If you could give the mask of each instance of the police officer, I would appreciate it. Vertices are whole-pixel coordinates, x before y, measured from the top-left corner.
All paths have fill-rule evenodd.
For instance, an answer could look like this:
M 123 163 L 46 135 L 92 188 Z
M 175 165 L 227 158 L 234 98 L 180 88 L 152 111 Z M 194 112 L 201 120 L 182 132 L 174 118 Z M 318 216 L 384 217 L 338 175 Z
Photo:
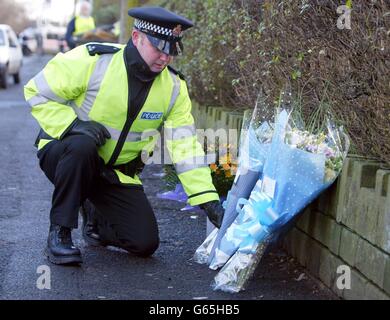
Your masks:
M 91 15 L 92 9 L 91 4 L 87 1 L 81 1 L 78 5 L 78 14 L 68 23 L 66 32 L 65 39 L 69 48 L 72 49 L 76 47 L 77 38 L 82 37 L 85 32 L 91 31 L 95 29 L 95 23 L 94 19 Z
M 87 243 L 95 245 L 115 245 L 139 256 L 150 256 L 159 246 L 158 229 L 155 216 L 138 177 L 140 160 L 144 154 L 150 154 L 154 147 L 159 131 L 163 126 L 166 145 L 177 173 L 188 196 L 190 205 L 200 205 L 205 211 L 213 224 L 219 228 L 224 214 L 206 162 L 203 150 L 197 139 L 186 82 L 181 75 L 168 65 L 172 59 L 183 51 L 182 39 L 183 31 L 193 26 L 192 21 L 160 7 L 131 8 L 128 13 L 135 18 L 134 29 L 127 45 L 89 43 L 78 47 L 64 54 L 59 54 L 50 61 L 43 70 L 25 85 L 25 96 L 31 107 L 32 114 L 39 123 L 41 130 L 36 142 L 40 167 L 54 185 L 47 250 L 48 259 L 55 264 L 78 263 L 82 261 L 79 249 L 72 244 L 71 230 L 78 227 L 79 209 L 82 205 L 83 227 L 83 236 Z

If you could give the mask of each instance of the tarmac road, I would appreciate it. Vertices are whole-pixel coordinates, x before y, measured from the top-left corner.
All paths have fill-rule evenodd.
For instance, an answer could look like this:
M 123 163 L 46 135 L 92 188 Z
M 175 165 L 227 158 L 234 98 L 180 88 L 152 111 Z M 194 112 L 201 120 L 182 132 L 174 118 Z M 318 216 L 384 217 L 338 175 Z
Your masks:
M 81 267 L 64 267 L 50 264 L 43 254 L 49 228 L 48 213 L 50 209 L 52 186 L 39 168 L 33 145 L 38 128 L 36 121 L 30 116 L 29 109 L 23 98 L 23 85 L 44 66 L 50 57 L 33 56 L 25 58 L 20 85 L 11 84 L 7 90 L 0 90 L 0 180 L 0 299 L 98 299 L 102 300 L 115 299 L 218 299 L 226 300 L 241 299 L 335 299 L 334 295 L 320 283 L 308 276 L 305 270 L 279 249 L 273 251 L 263 259 L 246 291 L 238 294 L 231 294 L 212 290 L 210 285 L 216 273 L 205 266 L 196 264 L 192 259 L 193 253 L 205 238 L 206 218 L 202 212 L 181 212 L 182 204 L 157 198 L 156 193 L 162 190 L 161 166 L 148 166 L 143 173 L 145 190 L 155 210 L 159 225 L 161 243 L 160 247 L 152 257 L 146 259 L 133 257 L 125 252 L 114 248 L 95 248 L 87 246 L 81 238 L 79 230 L 73 232 L 75 243 L 80 246 L 83 254 L 84 262 Z M 39 289 L 36 283 L 41 274 L 36 271 L 41 266 L 50 268 L 50 289 Z

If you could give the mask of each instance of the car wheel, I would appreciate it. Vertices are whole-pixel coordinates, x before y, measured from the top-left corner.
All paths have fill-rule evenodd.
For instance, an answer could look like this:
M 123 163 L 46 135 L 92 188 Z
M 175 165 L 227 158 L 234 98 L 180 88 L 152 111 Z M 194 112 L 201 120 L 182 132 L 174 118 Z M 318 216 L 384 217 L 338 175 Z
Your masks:
M 20 73 L 19 72 L 13 75 L 13 76 L 15 84 L 19 84 L 20 82 Z
M 5 70 L 0 73 L 0 88 L 2 88 L 6 89 L 7 87 L 7 70 Z

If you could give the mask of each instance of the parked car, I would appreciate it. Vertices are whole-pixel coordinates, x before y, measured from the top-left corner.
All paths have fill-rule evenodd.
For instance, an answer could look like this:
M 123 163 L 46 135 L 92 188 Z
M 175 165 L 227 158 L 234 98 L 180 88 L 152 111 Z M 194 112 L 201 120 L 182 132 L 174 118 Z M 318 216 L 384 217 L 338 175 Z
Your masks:
M 23 56 L 21 46 L 15 33 L 9 25 L 0 24 L 0 88 L 7 88 L 7 81 L 8 75 L 12 75 L 15 83 L 20 83 L 20 71 L 22 64 L 23 60 Z

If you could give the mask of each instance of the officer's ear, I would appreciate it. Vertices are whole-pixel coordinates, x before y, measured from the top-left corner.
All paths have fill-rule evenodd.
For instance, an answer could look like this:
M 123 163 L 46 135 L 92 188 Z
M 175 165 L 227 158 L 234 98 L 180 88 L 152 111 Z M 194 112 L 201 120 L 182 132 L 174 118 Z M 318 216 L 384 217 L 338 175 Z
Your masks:
M 137 44 L 139 35 L 137 31 L 138 30 L 133 29 L 132 32 L 132 41 L 134 46 L 137 47 Z
M 142 44 L 143 38 L 143 34 L 139 31 L 135 29 L 133 29 L 132 32 L 132 41 L 134 45 L 134 46 L 138 48 L 139 45 Z

